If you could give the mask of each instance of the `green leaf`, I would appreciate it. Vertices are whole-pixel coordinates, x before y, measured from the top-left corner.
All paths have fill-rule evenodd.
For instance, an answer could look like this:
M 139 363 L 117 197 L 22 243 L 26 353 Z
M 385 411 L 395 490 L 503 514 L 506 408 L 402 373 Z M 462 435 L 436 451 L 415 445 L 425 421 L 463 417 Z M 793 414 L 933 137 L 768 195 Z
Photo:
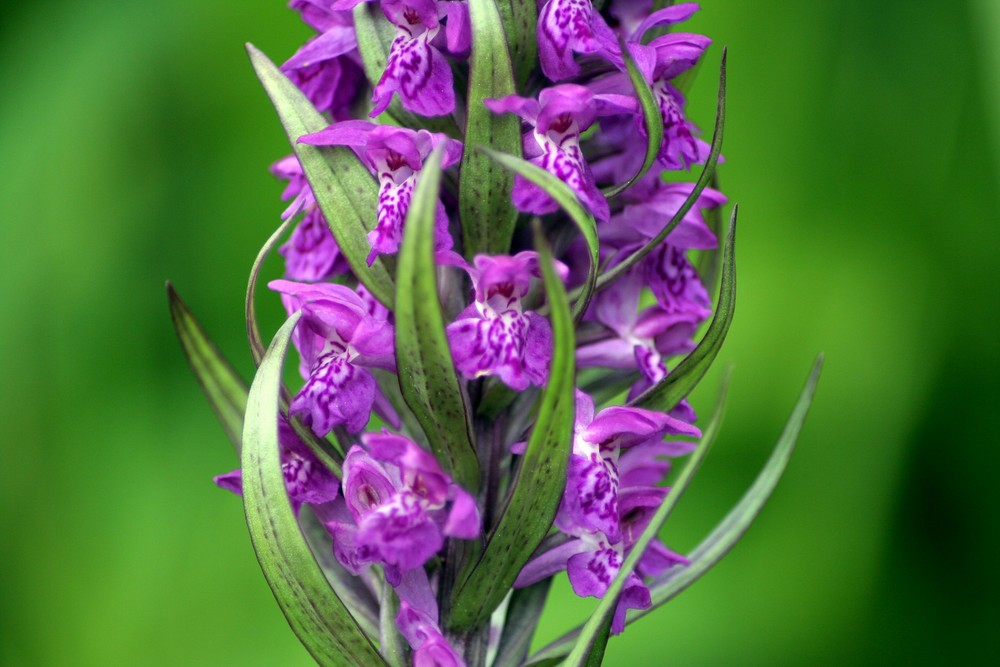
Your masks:
M 383 257 L 376 257 L 372 265 L 368 267 L 367 258 L 371 249 L 367 234 L 376 224 L 378 189 L 375 180 L 350 149 L 343 147 L 319 147 L 297 143 L 300 136 L 324 130 L 329 124 L 304 95 L 262 52 L 248 43 L 247 49 L 255 71 L 275 107 L 291 144 L 303 168 L 319 205 L 342 252 L 354 273 L 376 299 L 391 309 L 395 290 L 392 277 Z
M 209 338 L 200 324 L 168 281 L 166 287 L 172 321 L 184 353 L 192 370 L 235 449 L 239 454 L 248 392 L 247 386 Z
M 734 206 L 726 238 L 723 259 L 723 267 L 720 294 L 713 319 L 697 347 L 666 377 L 634 399 L 631 404 L 638 407 L 665 412 L 669 412 L 697 385 L 713 363 L 723 344 L 735 313 L 736 281 L 735 254 L 735 235 L 738 207 Z
M 432 450 L 444 467 L 460 485 L 474 492 L 479 486 L 479 472 L 469 408 L 454 368 L 437 289 L 434 253 L 434 225 L 440 184 L 442 147 L 438 146 L 430 156 L 423 168 L 408 211 L 399 258 L 395 316 L 396 358 L 400 390 L 405 401 L 422 427 Z
M 511 202 L 513 175 L 475 149 L 482 146 L 520 156 L 521 150 L 520 121 L 512 114 L 493 114 L 483 103 L 483 98 L 497 98 L 516 93 L 507 46 L 496 3 L 492 0 L 469 0 L 469 7 L 472 35 L 465 144 L 459 179 L 459 204 L 465 254 L 470 259 L 479 253 L 502 254 L 509 252 L 518 213 Z
M 512 485 L 512 490 L 496 526 L 489 536 L 478 561 L 468 569 L 468 573 L 456 588 L 451 608 L 451 625 L 458 630 L 480 627 L 500 603 L 521 570 L 551 528 L 565 484 L 566 470 L 571 449 L 575 410 L 575 347 L 573 323 L 565 290 L 555 270 L 551 251 L 541 232 L 540 225 L 535 224 L 535 243 L 543 273 L 544 287 L 550 304 L 553 345 L 549 376 L 540 400 L 539 414 Z
M 752 485 L 737 504 L 700 544 L 688 556 L 690 564 L 675 566 L 656 579 L 650 586 L 652 602 L 651 609 L 629 611 L 628 623 L 639 619 L 675 597 L 707 572 L 740 540 L 775 488 L 788 463 L 809 408 L 819 379 L 824 355 L 818 355 L 807 382 L 772 454 Z M 545 664 L 555 664 L 570 652 L 573 643 L 580 634 L 580 627 L 561 637 L 533 655 L 529 664 L 533 667 Z
M 526 587 L 513 591 L 506 613 L 497 655 L 491 667 L 519 667 L 528 655 L 531 641 L 544 608 L 545 602 L 553 579 L 548 578 Z
M 373 3 L 363 2 L 353 8 L 353 16 L 358 47 L 366 77 L 373 88 L 377 85 L 385 69 L 391 45 L 397 33 L 396 28 Z M 453 137 L 461 137 L 460 132 L 452 116 L 424 117 L 405 110 L 396 95 L 385 111 L 377 117 L 380 121 L 401 126 L 447 133 Z
M 260 334 L 255 305 L 255 292 L 261 266 L 277 242 L 288 228 L 295 216 L 289 216 L 267 240 L 260 250 L 252 266 L 248 281 L 245 303 L 245 313 L 248 341 L 255 366 L 259 366 L 265 350 L 262 338 Z
M 719 248 L 700 250 L 696 270 L 704 286 L 711 291 L 718 280 L 722 257 Z M 722 214 L 723 206 L 717 206 L 703 210 L 703 215 L 710 231 L 718 238 L 721 234 L 723 226 Z M 710 180 L 709 187 L 717 191 L 721 190 L 718 172 L 716 171 Z
M 726 373 L 712 419 L 704 431 L 699 446 L 690 456 L 682 472 L 640 536 L 595 611 L 584 625 L 579 638 L 566 661 L 566 667 L 580 667 L 595 663 L 593 657 L 602 656 L 609 636 L 610 623 L 627 578 L 631 575 L 648 546 L 657 536 L 664 523 L 689 485 L 715 440 L 717 436 L 724 412 L 730 373 Z
M 645 175 L 654 164 L 662 146 L 664 133 L 664 125 L 660 109 L 649 83 L 637 66 L 623 40 L 620 42 L 622 55 L 626 65 L 628 74 L 643 112 L 644 122 L 647 133 L 647 146 L 645 158 L 639 172 L 623 183 L 608 189 L 604 194 L 609 198 L 614 197 L 620 194 Z
M 526 89 L 537 62 L 537 27 L 538 3 L 534 0 L 500 0 L 498 7 L 518 89 L 522 92 Z
M 726 88 L 726 67 L 727 53 L 724 47 L 721 61 L 716 120 L 710 152 L 699 177 L 691 193 L 671 219 L 656 236 L 621 262 L 599 277 L 597 283 L 597 290 L 602 290 L 634 266 L 662 243 L 696 203 L 701 193 L 712 178 L 721 150 L 724 132 Z
M 390 667 L 405 667 L 408 647 L 397 626 L 396 620 L 400 607 L 399 600 L 395 590 L 388 583 L 383 575 L 379 577 L 378 584 L 381 588 L 380 603 L 380 632 L 379 637 L 381 653 Z
M 587 245 L 590 262 L 587 277 L 581 290 L 575 291 L 576 299 L 573 304 L 573 316 L 576 321 L 585 313 L 595 289 L 597 278 L 599 243 L 595 220 L 582 204 L 571 188 L 555 175 L 521 158 L 488 149 L 483 149 L 488 156 L 502 166 L 520 175 L 539 187 L 555 200 L 578 227 Z
M 702 576 L 727 554 L 743 536 L 772 493 L 788 464 L 814 395 L 822 371 L 823 359 L 822 353 L 815 360 L 806 384 L 770 457 L 753 483 L 738 503 L 689 556 L 690 565 L 672 568 L 659 577 L 651 587 L 652 609 L 635 614 L 635 619 L 672 599 Z
M 241 459 L 243 475 L 244 508 L 251 539 L 261 568 L 276 599 L 291 627 L 305 647 L 319 664 L 346 667 L 361 664 L 385 664 L 354 618 L 334 592 L 312 554 L 297 521 L 286 493 L 278 440 L 279 390 L 283 360 L 293 331 L 300 317 L 298 313 L 287 320 L 278 332 L 264 356 L 249 393 Z

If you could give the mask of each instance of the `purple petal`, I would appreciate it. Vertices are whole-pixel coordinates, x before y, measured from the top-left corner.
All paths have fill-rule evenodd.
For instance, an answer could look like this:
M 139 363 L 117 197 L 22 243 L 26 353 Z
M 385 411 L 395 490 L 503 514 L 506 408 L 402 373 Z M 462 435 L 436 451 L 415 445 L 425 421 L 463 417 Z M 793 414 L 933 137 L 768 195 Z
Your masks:
M 601 541 L 591 549 L 577 554 L 569 558 L 567 562 L 567 572 L 570 582 L 575 594 L 581 597 L 586 597 L 590 596 L 600 598 L 604 595 L 620 569 L 623 559 L 619 547 L 611 547 L 606 541 Z
M 306 383 L 291 403 L 290 410 L 292 414 L 304 413 L 306 421 L 319 438 L 325 436 L 337 425 L 344 424 L 350 433 L 360 432 L 368 424 L 377 386 L 369 370 L 354 365 L 342 354 L 331 352 L 317 360 Z
M 341 254 L 325 218 L 319 210 L 314 208 L 306 214 L 297 226 L 286 243 L 280 247 L 279 251 L 285 258 L 285 275 L 292 281 L 317 282 L 349 271 L 349 266 Z
M 634 41 L 638 42 L 648 30 L 654 27 L 681 22 L 686 20 L 700 9 L 698 3 L 683 3 L 677 5 L 669 6 L 649 14 L 647 18 L 638 26 L 631 38 Z
M 374 90 L 372 100 L 374 107 L 370 115 L 374 118 L 387 108 L 394 92 L 398 93 L 403 108 L 413 113 L 426 116 L 437 116 L 450 114 L 455 109 L 455 98 L 452 73 L 446 58 L 429 43 L 429 32 L 414 39 L 405 33 L 397 36 L 391 44 L 386 68 Z
M 452 504 L 444 529 L 446 535 L 463 539 L 474 539 L 480 535 L 480 516 L 475 501 L 471 495 L 453 483 L 451 489 L 453 495 Z
M 242 490 L 241 469 L 237 469 L 233 471 L 213 478 L 214 483 L 221 488 L 229 491 L 239 496 L 242 496 Z
M 365 516 L 358 523 L 357 543 L 372 549 L 380 561 L 397 566 L 402 570 L 420 567 L 444 546 L 444 538 L 440 529 L 427 514 L 419 496 L 409 491 L 401 491 L 390 500 Z

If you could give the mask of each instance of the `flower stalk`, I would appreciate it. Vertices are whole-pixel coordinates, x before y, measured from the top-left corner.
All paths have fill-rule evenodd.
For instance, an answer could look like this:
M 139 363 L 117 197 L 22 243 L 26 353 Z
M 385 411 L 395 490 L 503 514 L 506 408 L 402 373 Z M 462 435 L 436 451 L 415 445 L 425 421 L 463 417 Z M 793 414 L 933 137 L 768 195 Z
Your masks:
M 661 528 L 720 430 L 722 398 L 704 432 L 687 397 L 717 358 L 735 311 L 735 205 L 718 260 L 718 213 L 728 200 L 717 188 L 725 114 L 725 50 L 711 145 L 686 116 L 683 89 L 712 40 L 676 30 L 699 6 L 632 0 L 545 0 L 291 0 L 290 5 L 317 34 L 279 67 L 251 45 L 247 52 L 294 150 L 272 166 L 289 202 L 251 269 L 246 302 L 247 343 L 258 370 L 248 390 L 168 284 L 172 317 L 190 364 L 241 457 L 241 469 L 216 477 L 218 486 L 243 496 L 247 524 L 263 572 L 291 628 L 320 665 L 457 665 L 509 667 L 561 659 L 568 665 L 600 664 L 607 641 L 702 575 L 739 539 L 770 493 L 787 461 L 818 379 L 818 363 L 776 451 L 747 496 L 692 554 L 679 554 L 660 541 Z M 576 595 L 600 601 L 587 623 L 533 656 L 528 651 L 553 575 L 565 571 Z M 263 261 L 285 235 L 285 275 L 268 283 L 290 316 L 265 351 L 256 315 L 257 282 Z M 302 384 L 289 390 L 281 381 L 287 348 L 296 348 Z M 662 485 L 675 461 L 688 460 L 672 488 Z M 709 297 L 716 270 L 722 275 L 718 298 Z M 697 181 L 683 179 L 698 164 Z

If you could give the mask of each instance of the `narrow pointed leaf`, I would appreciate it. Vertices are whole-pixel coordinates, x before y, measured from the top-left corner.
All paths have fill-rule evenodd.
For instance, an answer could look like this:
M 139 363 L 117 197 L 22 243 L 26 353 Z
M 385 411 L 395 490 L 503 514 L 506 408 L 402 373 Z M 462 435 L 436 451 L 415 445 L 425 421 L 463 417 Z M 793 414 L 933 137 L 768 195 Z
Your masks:
M 260 51 L 248 43 L 247 50 L 256 73 L 276 109 L 283 126 L 339 247 L 354 273 L 376 299 L 391 309 L 394 290 L 393 279 L 383 259 L 378 256 L 370 267 L 367 262 L 371 247 L 366 234 L 375 227 L 378 193 L 376 181 L 349 148 L 341 147 L 320 147 L 297 143 L 302 135 L 323 131 L 329 124 L 295 85 Z
M 228 437 L 239 454 L 248 392 L 247 386 L 209 338 L 200 324 L 168 281 L 166 287 L 172 321 L 184 353 L 194 374 Z
M 379 582 L 381 587 L 380 604 L 380 621 L 379 646 L 381 654 L 390 667 L 405 667 L 406 661 L 407 645 L 398 628 L 395 620 L 400 608 L 398 597 L 394 589 L 381 577 Z
M 618 573 L 594 612 L 585 624 L 577 641 L 565 663 L 567 667 L 579 667 L 599 663 L 609 636 L 610 623 L 626 581 L 644 554 L 647 547 L 657 536 L 664 523 L 689 485 L 715 440 L 723 417 L 728 389 L 728 372 L 722 385 L 712 419 L 706 428 L 697 449 L 690 455 L 684 468 L 661 505 L 656 511 L 623 563 Z
M 722 256 L 719 248 L 700 251 L 696 270 L 706 288 L 713 290 L 719 276 L 721 265 Z M 722 213 L 723 207 L 719 206 L 703 210 L 703 214 L 709 229 L 716 238 L 720 236 L 723 225 Z M 709 187 L 717 191 L 722 191 L 717 170 L 710 181 Z
M 491 667 L 519 667 L 526 658 L 552 582 L 550 577 L 527 587 L 513 591 L 506 613 L 506 618 L 498 648 L 498 653 Z
M 364 633 L 373 641 L 379 637 L 379 605 L 372 592 L 361 578 L 348 572 L 337 560 L 330 546 L 330 534 L 311 506 L 303 505 L 300 509 L 299 522 L 307 543 L 330 584 L 339 598 L 349 609 Z
M 286 493 L 278 440 L 279 388 L 283 361 L 293 331 L 301 315 L 295 314 L 282 326 L 265 354 L 249 393 L 241 456 L 245 515 L 252 542 L 261 568 L 276 599 L 291 627 L 305 647 L 319 664 L 339 667 L 385 664 L 356 621 L 332 589 L 311 551 L 300 528 Z
M 504 598 L 524 565 L 551 528 L 565 486 L 566 470 L 571 449 L 575 410 L 575 347 L 573 323 L 565 290 L 554 268 L 552 254 L 540 230 L 540 225 L 535 225 L 535 240 L 550 308 L 553 342 L 553 350 L 548 380 L 540 400 L 539 412 L 505 507 L 480 556 L 456 589 L 451 608 L 451 624 L 457 630 L 480 627 Z
M 257 283 L 261 267 L 276 243 L 288 228 L 295 216 L 289 216 L 267 240 L 260 250 L 252 266 L 248 281 L 245 303 L 245 313 L 247 332 L 250 349 L 255 365 L 259 366 L 265 350 L 256 315 L 255 299 Z
M 823 359 L 822 353 L 815 361 L 805 386 L 779 439 L 769 459 L 751 486 L 737 504 L 698 547 L 689 555 L 690 565 L 672 568 L 658 578 L 651 588 L 652 609 L 635 614 L 637 618 L 672 599 L 702 576 L 727 554 L 743 536 L 774 490 L 788 464 L 807 414 L 821 374 Z
M 448 472 L 465 488 L 475 491 L 479 482 L 478 461 L 473 441 L 470 411 L 454 368 L 437 289 L 434 253 L 434 226 L 441 176 L 442 149 L 440 145 L 431 155 L 423 168 L 407 215 L 402 246 L 399 255 L 395 318 L 397 368 L 402 396 L 421 426 L 433 452 Z
M 507 45 L 497 6 L 494 0 L 469 0 L 469 7 L 472 35 L 465 144 L 459 183 L 459 204 L 465 253 L 469 259 L 480 253 L 497 254 L 509 252 L 517 215 L 510 197 L 514 175 L 474 148 L 483 146 L 515 155 L 521 154 L 520 121 L 512 114 L 493 114 L 483 103 L 483 98 L 499 98 L 516 92 Z
M 725 118 L 726 83 L 726 50 L 723 49 L 720 73 L 716 119 L 710 151 L 699 177 L 691 193 L 671 219 L 657 235 L 642 247 L 634 252 L 621 262 L 598 278 L 597 290 L 604 289 L 660 245 L 669 235 L 695 204 L 713 176 L 721 150 L 724 132 Z
M 501 18 L 518 90 L 525 91 L 537 60 L 537 27 L 538 5 L 537 0 L 500 0 L 497 4 Z
M 651 609 L 629 611 L 628 622 L 639 619 L 675 597 L 711 569 L 743 536 L 770 496 L 787 466 L 816 389 L 823 362 L 822 354 L 815 361 L 806 384 L 788 421 L 769 459 L 751 486 L 737 504 L 700 544 L 689 555 L 689 565 L 676 565 L 656 579 L 650 587 L 652 602 Z M 569 653 L 580 632 L 578 628 L 561 637 L 533 655 L 528 665 L 532 667 L 557 663 Z
M 574 292 L 576 297 L 572 310 L 575 321 L 579 319 L 586 311 L 595 289 L 597 278 L 599 243 L 595 220 L 582 204 L 569 186 L 555 175 L 521 158 L 500 152 L 487 149 L 483 151 L 493 160 L 507 169 L 520 175 L 539 187 L 556 201 L 577 226 L 586 243 L 590 262 L 586 280 L 581 289 Z
M 720 294 L 713 319 L 698 345 L 670 374 L 636 398 L 631 405 L 648 409 L 669 412 L 693 389 L 706 373 L 721 349 L 735 313 L 736 270 L 735 265 L 735 236 L 738 208 L 734 206 L 725 243 Z
M 645 175 L 654 164 L 662 146 L 664 131 L 664 124 L 659 107 L 649 83 L 637 66 L 623 41 L 621 51 L 631 81 L 642 110 L 647 134 L 647 146 L 645 158 L 639 172 L 626 181 L 605 191 L 605 195 L 609 198 L 614 197 L 620 194 Z

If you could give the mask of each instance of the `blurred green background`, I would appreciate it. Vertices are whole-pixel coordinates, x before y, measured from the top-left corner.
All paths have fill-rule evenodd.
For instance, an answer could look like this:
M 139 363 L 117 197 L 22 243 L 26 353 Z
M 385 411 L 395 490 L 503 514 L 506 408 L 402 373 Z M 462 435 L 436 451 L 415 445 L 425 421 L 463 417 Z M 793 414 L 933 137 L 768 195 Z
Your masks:
M 990 0 L 937 3 L 907 0 L 709 1 L 690 27 L 717 40 L 692 94 L 692 117 L 709 129 L 720 44 L 730 46 L 730 94 L 723 187 L 741 206 L 738 315 L 722 357 L 737 364 L 723 436 L 664 534 L 675 549 L 689 550 L 748 486 L 780 431 L 817 350 L 828 354 L 816 403 L 786 477 L 747 538 L 702 582 L 610 644 L 607 665 L 804 665 L 980 662 L 997 651 L 1000 439 L 996 436 L 1000 171 L 1000 3 Z M 309 662 L 274 604 L 251 550 L 238 500 L 211 485 L 211 476 L 236 467 L 233 453 L 188 371 L 170 327 L 162 285 L 169 277 L 242 372 L 250 372 L 241 316 L 247 268 L 283 209 L 266 166 L 286 152 L 284 137 L 241 49 L 248 39 L 280 61 L 310 34 L 281 1 L 53 2 L 6 4 L 0 12 L 0 376 L 4 381 L 0 478 L 0 664 L 11 665 L 303 665 Z M 590 612 L 592 602 L 575 602 L 562 586 L 541 631 L 550 638 Z M 706 412 L 718 382 L 719 368 L 694 398 Z

